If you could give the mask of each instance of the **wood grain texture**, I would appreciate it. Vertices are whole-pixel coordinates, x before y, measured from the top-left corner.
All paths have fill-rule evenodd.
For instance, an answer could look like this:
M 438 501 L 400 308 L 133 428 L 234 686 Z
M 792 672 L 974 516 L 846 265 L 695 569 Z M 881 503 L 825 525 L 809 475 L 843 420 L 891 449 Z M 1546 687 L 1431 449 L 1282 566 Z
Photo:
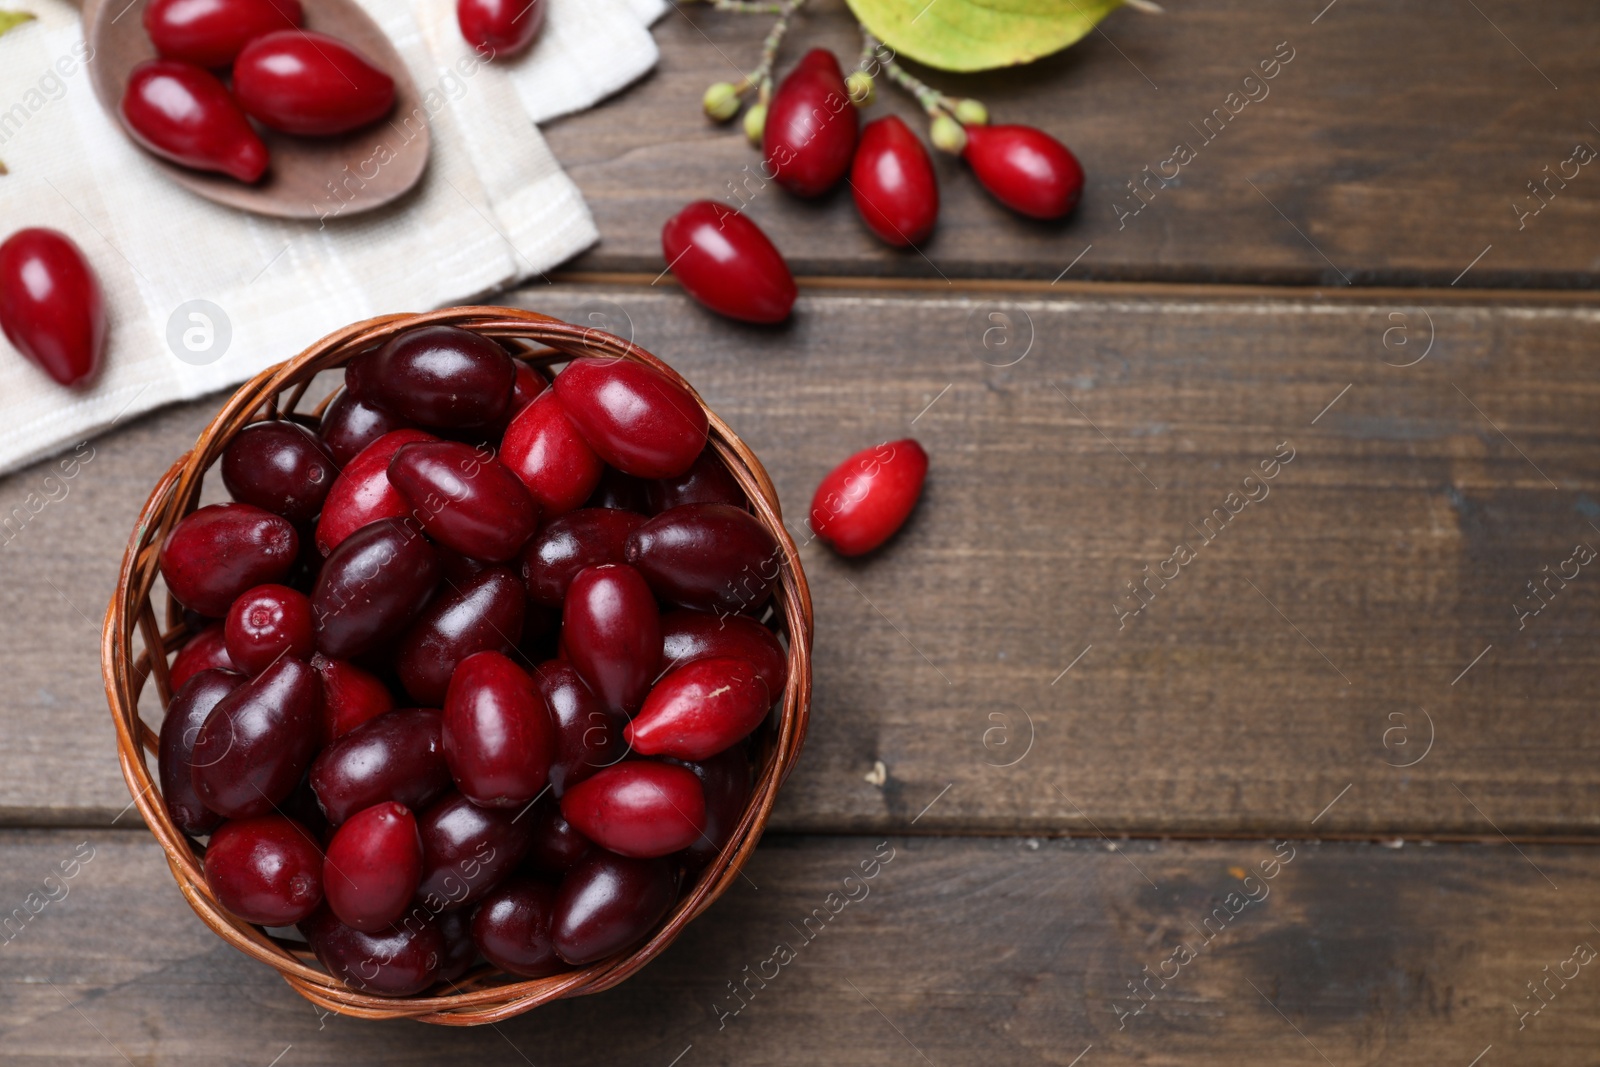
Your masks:
M 0 838 L 0 904 L 20 907 L 66 859 L 90 854 L 71 881 L 48 883 L 57 898 L 19 926 L 0 952 L 0 989 L 8 1009 L 0 1030 L 7 1064 L 251 1064 L 352 1065 L 375 1064 L 924 1064 L 1317 1064 L 1467 1064 L 1492 1044 L 1491 1063 L 1589 1064 L 1600 1029 L 1600 981 L 1571 961 L 1577 944 L 1600 944 L 1590 921 L 1600 903 L 1592 848 L 1447 845 L 1390 850 L 1376 845 L 1292 842 L 1140 843 L 1115 851 L 1091 842 L 890 837 L 768 839 L 742 881 L 650 967 L 609 993 L 554 1004 L 493 1027 L 449 1031 L 402 1022 L 374 1023 L 323 1015 L 263 967 L 225 947 L 188 911 L 154 845 L 143 833 L 9 832 Z M 1562 968 L 1571 980 L 1552 979 L 1543 1003 L 1526 988 Z M 780 967 L 773 957 L 780 943 L 794 955 Z
M 1583 0 L 1531 5 L 1424 0 L 1378 4 L 1308 0 L 1265 6 L 1244 0 L 1195 0 L 1152 18 L 1125 8 L 1068 51 L 1022 69 L 969 77 L 918 71 L 941 90 L 983 98 L 996 121 L 1035 124 L 1067 142 L 1089 175 L 1081 207 L 1065 224 L 1041 224 L 1017 218 L 986 196 L 957 159 L 938 159 L 942 204 L 939 228 L 919 253 L 884 248 L 859 224 L 847 187 L 805 203 L 760 182 L 759 156 L 735 129 L 708 124 L 698 105 L 705 87 L 753 68 L 770 20 L 678 4 L 655 27 L 663 56 L 657 71 L 612 102 L 548 126 L 545 134 L 595 212 L 604 241 L 577 264 L 586 269 L 660 271 L 660 226 L 687 202 L 701 197 L 743 203 L 800 273 L 1054 279 L 1074 263 L 1068 278 L 1340 284 L 1448 285 L 1476 260 L 1460 286 L 1588 286 L 1595 280 L 1594 240 L 1600 220 L 1600 181 L 1587 163 L 1562 166 L 1580 141 L 1600 151 L 1589 105 L 1600 85 L 1600 29 Z M 783 68 L 812 46 L 831 47 L 849 66 L 861 45 L 841 0 L 823 0 L 805 9 L 784 47 Z M 869 116 L 898 112 L 925 136 L 926 125 L 908 96 L 884 82 Z M 1244 82 L 1284 41 L 1293 57 L 1269 82 Z M 1162 168 L 1182 143 L 1195 158 Z
M 1101 295 L 1091 287 L 1046 300 L 837 291 L 804 296 L 787 330 L 744 329 L 713 320 L 671 289 L 563 287 L 524 289 L 515 301 L 561 317 L 621 328 L 683 372 L 769 466 L 797 542 L 814 485 L 831 465 L 856 448 L 914 434 L 933 456 L 926 496 L 904 533 L 871 558 L 847 563 L 813 542 L 801 550 L 817 607 L 814 717 L 808 746 L 775 811 L 775 829 L 1180 834 L 1592 834 L 1600 820 L 1593 691 L 1600 624 L 1600 572 L 1590 563 L 1520 628 L 1515 604 L 1537 605 L 1525 586 L 1564 566 L 1579 542 L 1600 547 L 1593 309 L 1436 301 L 1429 309 L 1306 294 L 1275 299 Z M 98 682 L 96 628 L 127 528 L 153 479 L 199 430 L 215 401 L 164 411 L 101 440 L 60 503 L 50 503 L 5 547 L 0 664 L 15 696 L 1 708 L 0 814 L 15 822 L 107 821 L 126 804 Z M 1181 541 L 1195 554 L 1136 616 L 1127 584 L 1161 570 Z M 42 486 L 43 467 L 0 483 L 0 514 Z M 1244 482 L 1287 446 L 1295 454 L 1269 482 Z

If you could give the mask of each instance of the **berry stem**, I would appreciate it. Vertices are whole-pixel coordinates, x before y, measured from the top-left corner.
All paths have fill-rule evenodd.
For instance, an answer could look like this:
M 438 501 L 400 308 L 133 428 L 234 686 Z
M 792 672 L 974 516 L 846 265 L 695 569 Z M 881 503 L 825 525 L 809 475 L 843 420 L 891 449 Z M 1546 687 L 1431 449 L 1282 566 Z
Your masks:
M 752 14 L 783 14 L 784 4 L 778 0 L 711 0 L 710 6 L 715 10 L 730 12 Z
M 862 31 L 863 45 L 859 69 L 870 71 L 871 66 L 876 65 L 895 83 L 913 95 L 925 111 L 934 118 L 942 114 L 953 114 L 960 101 L 934 89 L 905 70 L 897 61 L 892 50 L 863 26 Z
M 779 16 L 763 42 L 760 65 L 744 78 L 744 85 L 760 85 L 759 102 L 766 103 L 770 97 L 774 65 L 781 42 L 788 31 L 793 14 L 805 5 L 806 0 L 781 0 L 777 3 L 756 5 L 744 7 L 722 6 L 740 4 L 744 0 L 714 0 L 714 4 L 721 10 L 757 10 L 775 13 Z

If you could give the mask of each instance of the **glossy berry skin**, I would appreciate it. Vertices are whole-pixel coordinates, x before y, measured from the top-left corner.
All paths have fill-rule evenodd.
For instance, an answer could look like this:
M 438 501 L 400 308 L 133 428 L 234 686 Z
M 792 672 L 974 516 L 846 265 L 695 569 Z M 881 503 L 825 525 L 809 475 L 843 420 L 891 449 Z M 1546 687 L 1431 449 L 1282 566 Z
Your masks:
M 94 377 L 100 365 L 106 334 L 105 300 L 96 275 L 78 245 L 64 233 L 48 228 L 23 228 L 0 243 L 0 327 L 10 344 L 59 384 L 71 387 Z
M 161 724 L 158 749 L 158 773 L 162 798 L 168 814 L 181 832 L 197 836 L 207 834 L 222 821 L 222 817 L 206 808 L 194 788 L 192 776 L 192 751 L 199 731 L 215 706 L 245 680 L 242 675 L 229 671 L 210 669 L 198 672 L 176 691 Z
M 323 885 L 329 906 L 342 922 L 358 931 L 377 934 L 403 916 L 421 878 L 422 848 L 416 818 L 405 805 L 386 801 L 355 813 L 339 827 L 328 844 L 323 872 Z
M 516 375 L 513 358 L 491 340 L 476 333 L 449 326 L 430 326 L 399 333 L 375 351 L 358 356 L 345 367 L 346 387 L 358 397 L 425 428 L 447 430 L 488 426 L 502 420 L 510 407 Z
M 225 638 L 229 657 L 244 673 L 255 676 L 283 654 L 307 661 L 312 654 L 314 639 L 310 600 L 302 593 L 283 585 L 267 584 L 249 589 L 234 601 L 225 621 Z
M 310 770 L 310 783 L 319 805 L 332 824 L 339 825 L 360 810 L 391 800 L 415 811 L 420 811 L 450 788 L 450 778 L 442 747 L 442 712 L 429 709 L 401 709 L 378 716 L 328 745 L 317 757 Z
M 557 893 L 555 884 L 532 878 L 523 877 L 510 880 L 494 890 L 477 906 L 472 917 L 473 940 L 489 962 L 507 972 L 529 978 L 545 977 L 567 969 L 567 964 L 556 954 L 552 936 L 553 915 Z
M 232 69 L 234 94 L 244 111 L 265 125 L 287 133 L 310 136 L 326 136 L 344 133 L 373 123 L 391 111 L 395 94 L 393 79 L 350 45 L 336 38 L 306 30 L 281 30 L 252 39 L 239 54 Z
M 538 36 L 545 17 L 545 0 L 457 0 L 457 19 L 463 38 L 481 54 L 487 53 L 494 59 L 508 59 L 517 56 L 529 47 Z
M 398 635 L 427 603 L 437 585 L 441 567 L 437 553 L 424 537 L 400 519 L 384 519 L 362 527 L 344 541 L 330 554 L 319 573 L 312 597 L 317 651 L 335 660 L 357 656 Z
M 424 848 L 424 873 L 417 894 L 425 906 L 437 911 L 470 905 L 481 899 L 520 863 L 527 853 L 532 839 L 531 819 L 518 819 L 516 809 L 492 809 L 477 807 L 460 794 L 452 793 L 437 802 L 418 821 Z
M 589 688 L 573 666 L 565 660 L 555 659 L 540 664 L 533 673 L 534 684 L 544 699 L 555 727 L 556 749 L 549 776 L 553 795 L 558 799 L 569 786 L 622 759 L 626 751 L 622 735 L 625 718 L 609 709 Z
M 304 662 L 283 656 L 260 674 L 240 685 L 218 702 L 195 738 L 192 756 L 192 781 L 198 796 L 208 808 L 233 819 L 265 814 L 290 795 L 310 765 L 321 738 L 322 697 L 319 679 Z
M 443 743 L 446 759 L 459 791 L 473 803 L 485 807 L 520 809 L 545 790 L 556 751 L 556 732 L 547 706 L 529 676 L 517 664 L 499 652 L 487 651 L 468 656 L 455 670 L 445 702 Z
M 402 997 L 422 992 L 437 981 L 448 950 L 437 919 L 423 909 L 413 909 L 404 922 L 372 934 L 362 933 L 340 922 L 330 908 L 322 908 L 298 925 L 319 961 L 333 975 L 358 991 L 374 995 Z
M 683 767 L 654 761 L 630 760 L 602 770 L 591 777 L 568 788 L 561 800 L 562 816 L 585 837 L 608 850 L 624 856 L 643 858 L 668 855 L 692 844 L 705 829 L 705 797 L 697 776 Z
M 249 184 L 260 179 L 270 163 L 267 148 L 227 89 L 214 75 L 202 68 L 182 61 L 160 59 L 143 62 L 132 70 L 120 107 L 121 116 L 132 137 L 147 150 L 172 162 L 199 170 L 222 173 Z
M 591 848 L 591 843 L 565 820 L 557 803 L 541 803 L 536 812 L 532 845 L 529 854 L 529 860 L 536 867 L 549 873 L 560 874 L 570 869 Z
M 227 821 L 212 833 L 203 859 L 207 885 L 225 910 L 248 922 L 271 926 L 285 926 L 300 922 L 314 912 L 323 898 L 323 854 L 306 828 L 280 815 L 273 814 Z
M 685 388 L 653 368 L 630 361 L 583 358 L 570 362 L 556 378 L 554 389 L 573 425 L 602 459 L 625 474 L 643 478 L 673 477 L 689 470 L 705 445 L 709 426 L 705 410 Z
M 325 736 L 326 740 L 335 740 L 394 708 L 394 699 L 387 686 L 377 677 L 348 661 L 327 659 L 319 654 L 312 657 L 311 664 L 323 684 Z
M 625 555 L 660 597 L 681 606 L 722 613 L 737 612 L 762 604 L 781 570 L 783 555 L 770 534 L 748 511 L 726 504 L 692 504 L 662 512 L 631 533 Z
M 212 669 L 238 671 L 227 652 L 225 641 L 225 628 L 220 622 L 206 627 L 189 640 L 178 652 L 169 668 L 169 680 L 174 693 L 201 671 Z
M 552 607 L 561 607 L 573 579 L 585 568 L 602 564 L 624 562 L 628 537 L 645 522 L 645 517 L 634 512 L 611 508 L 584 508 L 559 517 L 547 523 L 521 554 L 521 567 L 529 597 L 535 602 Z
M 377 406 L 361 400 L 345 389 L 324 410 L 318 432 L 339 467 L 344 468 L 363 450 L 386 433 L 410 427 L 405 420 Z
M 652 931 L 668 911 L 677 897 L 677 880 L 673 867 L 664 859 L 632 859 L 594 848 L 584 856 L 564 878 L 556 899 L 553 934 L 556 951 L 568 964 L 579 965 L 595 962 L 631 946 Z
M 649 587 L 636 570 L 625 564 L 608 564 L 584 569 L 571 583 L 563 609 L 561 642 L 567 657 L 590 688 L 614 713 L 631 714 L 639 708 L 658 670 L 661 646 L 659 611 Z
M 571 423 L 555 393 L 547 389 L 511 420 L 501 444 L 499 458 L 525 485 L 546 517 L 561 515 L 580 507 L 594 491 L 604 470 L 604 464 Z
M 283 518 L 248 504 L 227 503 L 205 506 L 186 516 L 171 530 L 160 552 L 160 568 L 169 590 L 180 603 L 211 618 L 225 617 L 236 596 L 253 586 L 282 581 L 294 564 L 299 550 L 299 538 L 293 526 Z
M 762 152 L 777 183 L 801 197 L 817 197 L 831 189 L 849 169 L 857 140 L 859 117 L 850 99 L 836 56 L 820 48 L 806 53 L 779 86 L 770 103 L 763 131 Z
M 776 324 L 788 318 L 798 290 L 785 260 L 764 232 L 745 215 L 713 200 L 693 201 L 665 223 L 662 232 L 662 253 L 675 278 L 689 295 L 709 309 L 733 319 L 759 324 Z
M 653 514 L 688 504 L 716 503 L 731 505 L 742 508 L 747 504 L 744 494 L 727 468 L 709 446 L 685 473 L 674 478 L 658 479 L 649 483 L 649 508 Z
M 410 513 L 411 505 L 389 481 L 388 467 L 395 454 L 405 445 L 438 441 L 433 435 L 417 429 L 400 429 L 384 435 L 369 445 L 350 461 L 332 484 L 326 496 L 315 534 L 318 549 L 324 557 L 358 529 L 380 519 L 404 517 Z
M 626 728 L 624 737 L 640 755 L 665 755 L 688 761 L 706 759 L 726 750 L 745 738 L 762 722 L 774 698 L 752 664 L 738 658 L 721 657 L 698 660 L 667 673 L 652 689 L 639 713 Z
M 715 858 L 732 837 L 742 818 L 752 792 L 751 768 L 746 746 L 738 745 L 710 759 L 682 764 L 700 778 L 706 801 L 706 826 L 701 836 L 686 849 L 686 855 L 692 866 L 703 866 Z
M 752 619 L 739 615 L 718 616 L 710 613 L 679 609 L 662 616 L 663 648 L 662 663 L 663 669 L 674 670 L 687 664 L 711 657 L 736 657 L 749 662 L 765 684 L 771 699 L 775 701 L 784 693 L 788 672 L 787 654 L 771 630 Z
M 904 439 L 860 451 L 843 462 L 824 478 L 814 496 L 810 518 L 812 530 L 843 556 L 859 556 L 879 547 L 903 525 L 919 499 L 928 466 L 928 456 L 915 440 Z
M 520 578 L 508 568 L 488 569 L 453 586 L 447 585 L 401 638 L 397 652 L 398 673 L 409 695 L 426 706 L 442 706 L 454 671 L 468 657 L 482 651 L 513 652 L 521 638 L 527 601 Z
M 234 499 L 278 514 L 300 527 L 315 519 L 340 471 L 325 443 L 307 428 L 285 420 L 268 420 L 251 424 L 237 434 L 224 451 L 221 466 L 223 482 Z
M 511 559 L 533 535 L 538 525 L 538 506 L 516 475 L 488 453 L 458 442 L 445 441 L 404 445 L 394 456 L 388 467 L 389 482 L 411 506 L 411 514 L 434 540 L 471 558 L 496 562 Z
M 890 245 L 902 247 L 920 244 L 931 234 L 938 216 L 939 194 L 936 174 L 927 150 L 902 119 L 891 114 L 865 126 L 852 166 L 851 182 L 853 198 L 861 218 L 873 233 Z
M 253 38 L 278 30 L 298 27 L 303 19 L 299 0 L 153 0 L 144 9 L 143 26 L 162 58 L 181 60 L 208 68 L 220 68 L 231 64 L 243 47 Z
M 1080 200 L 1085 178 L 1083 170 L 1075 156 L 1059 141 L 1038 129 L 1020 125 L 966 126 L 967 141 L 963 156 L 984 188 L 1003 204 L 1022 214 L 1039 219 L 1057 219 L 1071 212 Z

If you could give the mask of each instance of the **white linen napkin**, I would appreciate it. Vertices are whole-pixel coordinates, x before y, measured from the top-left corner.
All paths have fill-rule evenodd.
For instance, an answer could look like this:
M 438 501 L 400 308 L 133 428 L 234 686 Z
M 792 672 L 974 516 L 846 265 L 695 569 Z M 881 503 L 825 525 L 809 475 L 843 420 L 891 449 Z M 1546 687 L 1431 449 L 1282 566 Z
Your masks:
M 64 390 L 0 339 L 0 473 L 8 472 L 149 409 L 234 385 L 345 324 L 380 313 L 424 310 L 464 302 L 549 270 L 599 238 L 587 207 L 532 123 L 588 107 L 648 71 L 658 58 L 647 25 L 665 9 L 666 0 L 550 0 L 544 30 L 530 53 L 509 63 L 455 65 L 471 55 L 456 26 L 453 0 L 359 0 L 392 40 L 423 94 L 434 88 L 448 103 L 431 118 L 432 151 L 420 188 L 396 205 L 363 215 L 305 222 L 268 219 L 212 204 L 169 181 L 97 102 L 85 64 L 77 9 L 62 0 L 7 0 L 39 16 L 0 38 L 0 157 L 11 173 L 0 177 L 0 239 L 25 226 L 49 226 L 71 235 L 88 256 L 106 293 L 109 332 L 102 370 L 89 389 Z

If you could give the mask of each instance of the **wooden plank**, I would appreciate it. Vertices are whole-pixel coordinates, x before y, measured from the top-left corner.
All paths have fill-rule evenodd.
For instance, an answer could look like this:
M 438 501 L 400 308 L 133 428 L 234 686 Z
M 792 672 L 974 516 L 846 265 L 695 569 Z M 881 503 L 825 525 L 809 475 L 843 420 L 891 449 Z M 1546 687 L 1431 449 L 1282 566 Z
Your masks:
M 1201 834 L 1593 834 L 1600 816 L 1593 691 L 1600 626 L 1600 576 L 1570 561 L 1576 543 L 1600 546 L 1593 308 L 1435 302 L 1426 309 L 1309 294 L 1276 298 L 1077 292 L 1046 300 L 837 291 L 806 296 L 787 331 L 739 329 L 708 317 L 670 289 L 525 289 L 516 300 L 573 320 L 597 315 L 680 367 L 768 464 L 797 535 L 819 476 L 851 450 L 914 433 L 934 457 L 925 499 L 904 534 L 872 559 L 845 563 L 813 542 L 802 551 L 817 603 L 815 714 L 808 748 L 781 801 L 774 826 L 789 829 Z M 149 485 L 196 432 L 214 401 L 171 410 L 102 439 L 63 500 L 49 505 L 8 545 L 0 597 L 0 668 L 14 695 L 0 709 L 0 815 L 15 822 L 108 822 L 126 803 L 100 693 L 95 636 L 123 540 Z M 1520 629 L 1515 603 L 1537 606 L 1526 585 L 1564 567 L 1578 575 Z M 43 483 L 37 467 L 0 483 L 0 515 Z M 1126 584 L 1175 572 L 1137 616 Z M 1245 482 L 1262 464 L 1293 449 L 1272 480 Z M 1180 541 L 1195 558 L 1167 565 Z
M 142 833 L 10 832 L 0 839 L 0 901 L 20 905 L 61 862 L 92 848 L 94 857 L 0 951 L 0 986 L 8 1009 L 0 1030 L 7 1064 L 222 1063 L 322 1065 L 470 1063 L 818 1064 L 1157 1064 L 1318 1063 L 1467 1064 L 1493 1046 L 1486 1063 L 1589 1064 L 1600 1029 L 1600 985 L 1573 950 L 1600 942 L 1588 918 L 1597 910 L 1595 849 L 1450 845 L 1389 850 L 1378 845 L 1292 842 L 1137 843 L 1112 850 L 1100 842 L 880 837 L 770 839 L 755 855 L 749 874 L 651 966 L 610 993 L 549 1006 L 494 1027 L 458 1030 L 324 1016 L 266 969 L 223 945 L 188 911 L 152 841 Z M 844 881 L 866 861 L 877 877 Z M 780 967 L 773 956 L 780 943 L 795 957 Z
M 1082 206 L 1065 225 L 1025 222 L 990 200 L 956 159 L 940 157 L 942 221 L 920 254 L 885 249 L 858 223 L 848 189 L 803 203 L 760 181 L 759 156 L 734 129 L 708 125 L 698 106 L 705 86 L 754 67 L 769 20 L 678 4 L 655 28 L 663 55 L 657 72 L 609 104 L 549 126 L 546 135 L 594 210 L 604 242 L 578 263 L 584 270 L 660 271 L 660 226 L 688 201 L 705 197 L 745 203 L 800 273 L 1054 279 L 1073 263 L 1069 278 L 1347 284 L 1448 285 L 1473 263 L 1461 286 L 1590 286 L 1595 280 L 1594 238 L 1600 217 L 1600 185 L 1587 165 L 1569 161 L 1578 142 L 1600 151 L 1588 104 L 1600 87 L 1600 28 L 1582 0 L 1532 5 L 1421 0 L 1379 5 L 1309 0 L 1265 9 L 1246 0 L 1195 0 L 1154 18 L 1123 10 L 1069 51 L 1020 70 L 964 77 L 919 71 L 938 87 L 986 100 L 996 121 L 1034 124 L 1063 139 L 1080 156 L 1088 176 Z M 784 48 L 785 66 L 808 47 L 826 46 L 848 62 L 861 47 L 842 0 L 822 0 L 806 8 Z M 907 95 L 884 83 L 872 116 L 896 111 L 924 133 L 926 124 Z M 1244 81 L 1285 42 L 1290 61 L 1270 81 Z

